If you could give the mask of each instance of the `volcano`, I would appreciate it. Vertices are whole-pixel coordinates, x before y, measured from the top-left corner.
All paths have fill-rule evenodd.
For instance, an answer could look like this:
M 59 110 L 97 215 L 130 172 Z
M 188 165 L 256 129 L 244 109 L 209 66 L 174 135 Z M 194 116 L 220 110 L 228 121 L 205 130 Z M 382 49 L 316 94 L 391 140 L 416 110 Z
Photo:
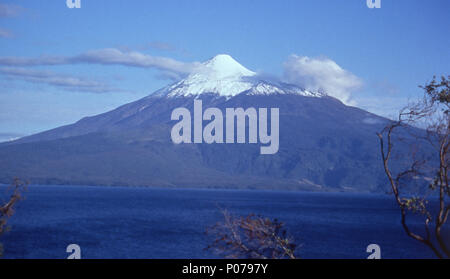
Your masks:
M 33 184 L 90 185 L 118 185 L 193 188 L 223 188 L 334 191 L 379 192 L 384 178 L 379 156 L 379 146 L 375 133 L 384 127 L 388 120 L 358 108 L 345 105 L 337 99 L 322 93 L 309 91 L 294 85 L 265 79 L 240 64 L 229 55 L 221 54 L 199 65 L 194 72 L 182 80 L 161 89 L 141 99 L 99 115 L 84 118 L 73 124 L 57 128 L 0 145 L 0 182 L 9 183 L 14 176 L 30 180 Z M 175 122 L 170 117 L 175 108 L 184 107 L 193 111 L 194 100 L 201 100 L 204 108 L 213 107 L 223 110 L 227 108 L 279 108 L 279 151 L 272 155 L 261 155 L 258 144 L 174 144 L 171 140 L 171 129 Z

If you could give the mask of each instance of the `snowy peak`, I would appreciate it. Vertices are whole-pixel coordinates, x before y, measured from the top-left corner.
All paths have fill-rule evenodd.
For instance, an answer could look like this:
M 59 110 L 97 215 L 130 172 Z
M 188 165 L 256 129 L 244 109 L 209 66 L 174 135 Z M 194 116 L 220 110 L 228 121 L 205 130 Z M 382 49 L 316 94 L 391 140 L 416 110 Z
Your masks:
M 185 79 L 165 89 L 163 94 L 164 94 L 170 97 L 179 96 L 187 96 L 198 95 L 206 93 L 211 93 L 223 96 L 233 96 L 252 88 L 253 83 L 248 80 L 248 78 L 256 75 L 256 73 L 249 70 L 240 64 L 230 56 L 226 54 L 220 54 L 203 63 L 191 74 Z
M 322 94 L 313 93 L 291 85 L 276 84 L 259 79 L 256 73 L 244 67 L 229 55 L 225 54 L 219 54 L 203 63 L 192 73 L 186 78 L 159 91 L 157 95 L 170 97 L 187 96 L 196 96 L 209 93 L 227 97 L 232 97 L 242 93 L 253 95 L 288 94 L 297 94 L 307 96 L 319 97 Z
M 225 54 L 220 54 L 207 61 L 203 64 L 205 68 L 205 73 L 210 74 L 214 76 L 214 78 L 218 78 L 220 79 L 233 77 L 237 78 L 247 76 L 253 76 L 257 74 L 249 70 L 240 64 L 229 55 Z

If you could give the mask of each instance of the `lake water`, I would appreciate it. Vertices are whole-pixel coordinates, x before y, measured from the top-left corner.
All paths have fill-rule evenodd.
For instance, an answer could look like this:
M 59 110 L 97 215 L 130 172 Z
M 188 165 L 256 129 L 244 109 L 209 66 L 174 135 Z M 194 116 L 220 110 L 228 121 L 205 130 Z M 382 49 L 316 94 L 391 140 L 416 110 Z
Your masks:
M 81 246 L 82 258 L 211 258 L 216 256 L 203 249 L 209 244 L 204 233 L 206 228 L 221 220 L 222 216 L 218 208 L 225 208 L 235 214 L 244 215 L 254 213 L 278 219 L 284 222 L 288 230 L 301 245 L 299 255 L 303 258 L 367 258 L 366 247 L 371 243 L 379 244 L 383 258 L 428 258 L 434 256 L 427 248 L 407 237 L 400 225 L 400 216 L 392 196 L 363 194 L 217 190 L 181 190 L 126 187 L 53 186 L 30 186 L 23 199 L 17 206 L 16 214 L 10 219 L 11 231 L 0 237 L 5 249 L 4 258 L 67 258 L 66 247 L 73 242 Z M 0 191 L 5 192 L 4 186 Z

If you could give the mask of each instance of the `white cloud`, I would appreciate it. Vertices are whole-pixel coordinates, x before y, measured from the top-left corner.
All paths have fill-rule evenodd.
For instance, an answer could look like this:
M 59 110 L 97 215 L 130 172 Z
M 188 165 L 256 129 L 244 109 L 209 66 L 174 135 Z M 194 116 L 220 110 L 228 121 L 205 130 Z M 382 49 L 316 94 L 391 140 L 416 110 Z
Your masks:
M 13 67 L 5 67 L 0 69 L 0 73 L 10 78 L 15 79 L 21 80 L 34 83 L 44 84 L 52 86 L 61 88 L 64 90 L 68 91 L 89 92 L 96 93 L 117 92 L 122 90 L 112 88 L 107 85 L 100 82 L 84 78 L 65 75 L 55 73 L 47 71 L 26 69 L 27 68 Z
M 308 90 L 317 91 L 322 90 L 327 94 L 336 98 L 348 105 L 356 105 L 352 98 L 352 92 L 362 87 L 362 80 L 350 72 L 340 67 L 337 63 L 330 59 L 326 58 L 311 58 L 304 56 L 291 55 L 285 63 L 284 61 L 284 79 L 288 82 L 302 87 Z
M 110 48 L 108 49 L 94 50 L 68 59 L 68 62 L 77 63 L 104 64 L 115 64 L 135 67 L 152 68 L 156 68 L 160 70 L 167 71 L 183 75 L 192 72 L 198 64 L 196 63 L 184 63 L 171 58 L 152 56 L 135 51 L 127 52 L 123 52 L 117 49 Z
M 106 49 L 93 50 L 74 56 L 42 56 L 37 58 L 15 57 L 0 57 L 0 65 L 7 66 L 31 66 L 54 65 L 85 64 L 118 65 L 145 68 L 154 68 L 166 73 L 171 73 L 166 75 L 174 79 L 178 79 L 190 73 L 200 66 L 200 63 L 196 62 L 188 63 L 178 61 L 174 59 L 165 57 L 153 56 L 134 51 L 125 52 L 111 47 Z

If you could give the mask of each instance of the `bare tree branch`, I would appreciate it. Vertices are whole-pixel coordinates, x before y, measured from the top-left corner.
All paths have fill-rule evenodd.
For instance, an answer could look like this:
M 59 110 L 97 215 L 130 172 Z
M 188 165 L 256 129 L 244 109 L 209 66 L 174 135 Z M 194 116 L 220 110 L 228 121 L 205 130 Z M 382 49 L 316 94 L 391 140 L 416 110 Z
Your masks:
M 443 77 L 439 83 L 435 78 L 427 85 L 421 86 L 425 91 L 423 99 L 416 103 L 412 104 L 400 111 L 398 121 L 392 122 L 377 134 L 379 138 L 381 155 L 384 169 L 397 204 L 400 209 L 402 227 L 408 236 L 428 246 L 440 258 L 446 257 L 450 258 L 450 248 L 441 235 L 443 226 L 447 221 L 450 209 L 447 200 L 450 195 L 448 180 L 448 169 L 450 158 L 449 149 L 450 143 L 449 139 L 450 123 L 449 110 L 450 108 L 449 78 Z M 419 160 L 415 158 L 416 154 L 412 154 L 412 161 L 409 167 L 395 175 L 389 165 L 390 160 L 394 146 L 392 136 L 399 126 L 409 131 L 409 136 L 419 142 L 424 140 L 435 149 L 439 163 L 439 167 L 433 167 L 432 162 L 429 167 L 426 160 Z M 429 189 L 438 191 L 437 195 L 439 208 L 435 219 L 432 218 L 432 213 L 427 209 L 428 200 L 424 197 L 412 197 L 406 193 L 401 193 L 400 188 L 403 179 L 408 177 L 423 178 L 431 169 L 436 175 L 434 182 L 429 185 Z M 409 212 L 418 213 L 425 216 L 424 224 L 426 235 L 422 236 L 412 231 L 407 224 L 406 217 Z M 420 130 L 414 127 L 418 125 L 426 125 L 426 133 L 423 137 Z M 434 236 L 430 233 L 429 225 L 434 222 Z M 438 245 L 434 244 L 437 240 Z
M 221 210 L 225 220 L 207 229 L 207 234 L 215 236 L 214 242 L 206 248 L 209 250 L 213 250 L 215 253 L 223 255 L 227 258 L 246 258 L 269 259 L 267 258 L 280 259 L 287 258 L 292 259 L 296 259 L 295 252 L 297 246 L 294 242 L 293 238 L 283 229 L 283 224 L 277 220 L 273 220 L 256 215 L 251 214 L 246 217 L 235 217 L 225 210 Z
M 0 236 L 6 231 L 8 230 L 8 227 L 6 227 L 7 221 L 14 213 L 14 207 L 17 202 L 22 199 L 22 192 L 26 187 L 29 184 L 26 182 L 24 182 L 17 178 L 15 178 L 13 182 L 10 186 L 9 188 L 12 189 L 12 193 L 8 201 L 7 201 L 2 205 L 0 205 Z M 0 257 L 2 254 L 3 250 L 1 244 L 0 247 Z

